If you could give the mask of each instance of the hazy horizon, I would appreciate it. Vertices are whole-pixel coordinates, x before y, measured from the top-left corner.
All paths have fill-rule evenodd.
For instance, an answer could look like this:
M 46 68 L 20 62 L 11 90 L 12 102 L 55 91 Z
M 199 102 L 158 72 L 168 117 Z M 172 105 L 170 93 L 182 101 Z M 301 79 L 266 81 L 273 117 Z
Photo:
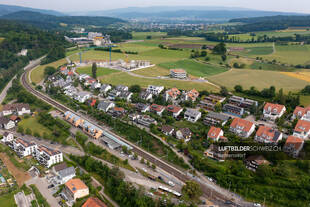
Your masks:
M 0 4 L 12 5 L 29 7 L 42 9 L 55 10 L 63 12 L 72 12 L 91 11 L 106 10 L 122 8 L 133 7 L 167 6 L 201 6 L 224 7 L 236 7 L 260 10 L 270 11 L 291 12 L 295 12 L 310 13 L 310 0 L 297 0 L 293 1 L 289 0 L 266 0 L 254 1 L 250 2 L 247 0 L 192 0 L 190 4 L 184 0 L 155 0 L 134 0 L 130 1 L 126 0 L 115 0 L 111 2 L 107 2 L 98 0 L 90 0 L 86 1 L 78 0 L 53 0 L 52 2 L 48 0 L 0 0 Z

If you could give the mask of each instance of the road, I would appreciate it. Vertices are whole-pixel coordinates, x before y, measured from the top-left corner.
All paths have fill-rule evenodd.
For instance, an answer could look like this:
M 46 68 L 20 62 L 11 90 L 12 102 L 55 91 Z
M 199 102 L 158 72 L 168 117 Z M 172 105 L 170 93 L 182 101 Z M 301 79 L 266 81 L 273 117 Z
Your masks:
M 147 152 L 135 145 L 129 142 L 125 139 L 115 134 L 107 129 L 100 126 L 95 122 L 90 120 L 82 114 L 78 113 L 63 105 L 54 100 L 48 96 L 44 94 L 33 89 L 27 81 L 27 72 L 32 69 L 28 67 L 28 69 L 21 77 L 21 82 L 25 89 L 40 99 L 46 102 L 51 105 L 55 108 L 62 112 L 70 111 L 70 112 L 75 114 L 83 119 L 88 121 L 92 123 L 99 128 L 107 132 L 116 137 L 122 141 L 133 147 L 133 151 L 145 159 L 152 163 L 161 168 L 170 174 L 176 177 L 180 180 L 184 182 L 191 180 L 195 180 L 191 177 L 190 177 L 182 171 L 177 169 L 171 165 L 151 154 Z M 202 191 L 206 197 L 218 203 L 223 204 L 220 206 L 225 206 L 224 203 L 227 200 L 233 200 L 242 206 L 252 206 L 254 205 L 244 201 L 242 199 L 231 194 L 227 195 L 227 194 L 223 192 L 213 191 L 215 190 L 208 185 L 207 186 L 204 182 L 200 182 L 201 187 Z

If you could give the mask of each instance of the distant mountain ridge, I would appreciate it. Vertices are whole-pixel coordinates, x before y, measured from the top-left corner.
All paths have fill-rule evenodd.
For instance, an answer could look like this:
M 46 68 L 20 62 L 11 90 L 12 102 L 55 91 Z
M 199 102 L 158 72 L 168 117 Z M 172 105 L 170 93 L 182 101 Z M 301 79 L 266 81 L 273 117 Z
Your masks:
M 24 11 L 17 11 L 19 12 L 12 13 L 2 16 L 0 16 L 0 19 L 12 20 L 16 20 L 21 22 L 25 22 L 44 29 L 52 29 L 61 28 L 60 24 L 73 25 L 82 25 L 105 26 L 116 23 L 122 23 L 127 21 L 125 21 L 117 18 L 109 17 L 100 17 L 78 16 L 57 16 L 39 13 L 40 12 Z
M 63 16 L 66 14 L 56 11 L 52 10 L 38 9 L 27 7 L 18 6 L 8 5 L 0 4 L 0 16 L 7 15 L 7 14 L 14 13 L 20 11 L 26 11 L 39 12 L 43 14 L 46 14 L 58 16 Z

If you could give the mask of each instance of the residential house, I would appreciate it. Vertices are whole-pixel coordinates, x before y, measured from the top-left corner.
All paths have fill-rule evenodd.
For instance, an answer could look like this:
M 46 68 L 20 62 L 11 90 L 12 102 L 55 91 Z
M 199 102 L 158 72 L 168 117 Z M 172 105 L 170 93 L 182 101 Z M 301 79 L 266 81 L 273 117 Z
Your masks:
M 128 91 L 122 91 L 119 96 L 119 98 L 126 100 L 128 102 L 132 101 L 131 100 L 131 96 L 132 98 L 133 93 Z
M 93 98 L 87 100 L 87 105 L 93 107 L 95 107 L 97 100 Z
M 208 134 L 208 136 L 207 137 L 212 140 L 217 142 L 218 141 L 223 137 L 224 133 L 222 129 L 220 128 L 219 128 L 212 126 L 209 131 Z
M 13 115 L 11 117 L 10 115 L 10 120 L 14 122 L 16 126 L 18 123 L 19 121 L 20 123 L 21 119 L 19 116 Z
M 201 113 L 199 110 L 193 109 L 188 108 L 184 114 L 184 119 L 193 123 L 197 122 L 201 117 L 202 114 Z
M 171 69 L 170 71 L 170 75 L 172 78 L 183 79 L 187 78 L 187 72 L 185 70 L 181 69 Z
M 60 151 L 49 148 L 45 146 L 41 145 L 42 146 L 38 146 L 33 153 L 34 157 L 38 160 L 38 162 L 48 168 L 55 164 L 62 162 L 63 162 L 63 155 Z
M 69 87 L 64 90 L 64 94 L 72 98 L 78 93 L 78 90 L 73 86 L 71 86 Z
M 114 117 L 120 117 L 124 116 L 126 112 L 124 108 L 120 107 L 113 107 L 108 113 L 110 114 Z
M 85 92 L 83 91 L 81 92 L 77 92 L 79 93 L 75 94 L 74 99 L 80 102 L 80 103 L 84 103 L 87 99 L 91 98 L 91 94 L 89 92 Z
M 91 78 L 89 75 L 85 74 L 80 74 L 79 77 L 79 81 L 83 81 L 87 79 L 87 78 Z
M 286 141 L 283 149 L 284 151 L 294 157 L 298 157 L 298 156 L 304 145 L 304 139 L 297 137 L 293 136 L 289 136 Z
M 217 103 L 223 103 L 226 99 L 226 97 L 219 96 L 217 95 L 211 94 L 209 95 L 203 99 L 210 101 L 208 102 Z
M 96 82 L 92 82 L 91 87 L 91 89 L 95 90 L 96 89 L 101 89 L 101 83 L 98 81 L 94 81 Z
M 186 142 L 190 141 L 191 137 L 192 137 L 192 133 L 190 129 L 188 128 L 182 128 L 178 130 L 175 133 L 176 138 L 182 140 L 184 140 Z
M 85 79 L 84 82 L 84 86 L 86 87 L 90 86 L 95 83 L 97 82 L 97 80 L 91 77 L 89 77 Z
M 106 101 L 100 101 L 100 102 L 97 107 L 97 109 L 102 111 L 107 112 L 112 108 L 116 106 L 115 105 L 114 102 Z
M 122 92 L 127 91 L 129 90 L 128 86 L 121 85 L 117 85 L 115 89 Z
M 182 101 L 188 101 L 195 102 L 199 96 L 199 92 L 195 89 L 193 89 L 187 92 L 183 92 L 182 95 Z
M 179 106 L 172 105 L 168 105 L 166 108 L 168 112 L 172 113 L 174 118 L 176 118 L 180 115 L 183 110 L 183 108 Z
M 69 180 L 65 184 L 64 191 L 63 191 L 69 201 L 76 200 L 76 199 L 84 197 L 89 195 L 89 188 L 85 185 L 83 181 L 77 178 Z
M 214 112 L 209 112 L 204 119 L 203 123 L 208 126 L 224 126 L 230 118 L 230 117 L 220 113 Z
M 309 106 L 305 108 L 297 106 L 294 111 L 293 114 L 292 118 L 291 118 L 292 120 L 299 119 L 307 121 L 310 121 L 310 106 Z
M 128 117 L 131 121 L 136 121 L 139 117 L 140 115 L 137 113 L 131 113 L 133 114 L 129 114 Z
M 109 90 L 113 89 L 112 88 L 111 85 L 107 84 L 103 84 L 100 89 L 100 93 L 107 94 Z
M 310 122 L 303 120 L 298 120 L 297 124 L 296 125 L 294 130 L 293 135 L 294 136 L 304 139 L 308 138 L 310 134 Z
M 142 125 L 148 127 L 152 124 L 157 125 L 157 121 L 149 116 L 150 115 L 139 115 L 136 120 L 137 123 Z
M 106 207 L 108 206 L 101 201 L 101 200 L 96 197 L 92 197 L 88 198 L 84 204 L 83 203 L 82 207 Z
M 143 100 L 147 101 L 152 100 L 153 94 L 147 91 L 141 91 L 139 95 L 139 97 Z
M 32 155 L 35 151 L 37 147 L 37 144 L 33 142 L 29 142 L 23 139 L 19 138 L 13 140 L 13 146 L 12 144 L 13 149 L 17 154 L 20 157 L 24 157 Z
M 254 156 L 250 156 L 244 160 L 246 168 L 250 170 L 255 172 L 259 166 L 264 165 L 269 165 L 270 163 L 269 161 L 265 159 L 262 155 L 252 155 Z
M 7 129 L 11 129 L 15 127 L 15 122 L 6 117 L 0 117 L 0 128 L 3 128 L 9 130 Z
M 244 112 L 244 108 L 231 104 L 226 104 L 223 106 L 223 110 L 230 114 L 238 116 L 242 116 L 243 115 L 245 111 Z
M 19 116 L 23 116 L 25 114 L 30 114 L 31 112 L 29 104 L 21 103 L 16 103 L 14 104 L 8 104 L 3 106 L 2 111 L 3 116 L 9 116 L 7 115 L 17 114 Z
M 150 111 L 150 106 L 146 104 L 140 103 L 139 103 L 135 104 L 135 106 L 136 110 L 140 112 L 145 113 L 149 111 Z
M 152 104 L 150 108 L 150 111 L 157 114 L 157 115 L 161 116 L 165 109 L 165 107 L 160 105 L 154 104 Z
M 212 102 L 206 99 L 202 100 L 201 100 L 199 104 L 199 107 L 209 111 L 215 111 L 217 103 L 218 102 Z
M 166 135 L 167 136 L 171 136 L 173 134 L 174 130 L 174 128 L 168 125 L 163 125 L 161 128 L 162 133 Z
M 166 102 L 168 101 L 172 101 L 172 102 L 176 100 L 181 93 L 177 88 L 171 88 L 171 89 L 166 91 L 164 97 Z
M 221 150 L 218 148 L 220 147 L 213 144 L 211 144 L 209 148 L 204 152 L 205 155 L 210 158 L 218 161 L 221 162 L 225 161 L 225 160 L 228 156 L 228 150 Z
M 111 100 L 115 100 L 115 98 L 119 97 L 121 93 L 122 92 L 115 89 L 113 89 L 109 91 L 108 95 L 108 99 Z
M 255 130 L 255 126 L 252 122 L 239 118 L 235 118 L 232 122 L 230 126 L 230 131 L 241 137 L 248 138 Z
M 237 96 L 233 96 L 229 98 L 228 101 L 230 104 L 235 105 L 248 110 L 252 108 L 251 107 L 255 106 L 256 107 L 258 106 L 258 102 L 254 100 L 248 99 L 246 99 L 242 97 Z
M 53 171 L 56 176 L 57 180 L 59 184 L 63 184 L 70 180 L 76 176 L 75 168 L 73 166 L 69 167 L 67 167 L 66 163 L 62 163 L 57 165 L 56 164 L 53 168 Z
M 281 117 L 285 112 L 286 111 L 286 107 L 283 105 L 270 103 L 266 103 L 263 110 L 263 115 L 265 119 L 276 120 L 276 119 Z
M 1 140 L 3 143 L 7 143 L 10 142 L 11 143 L 14 139 L 14 137 L 13 133 L 8 132 L 4 132 L 3 137 Z
M 269 144 L 277 144 L 281 139 L 282 141 L 282 133 L 276 130 L 266 126 L 260 126 L 256 133 L 254 140 L 258 142 Z
M 149 85 L 146 91 L 152 94 L 157 96 L 164 90 L 164 86 L 159 86 Z

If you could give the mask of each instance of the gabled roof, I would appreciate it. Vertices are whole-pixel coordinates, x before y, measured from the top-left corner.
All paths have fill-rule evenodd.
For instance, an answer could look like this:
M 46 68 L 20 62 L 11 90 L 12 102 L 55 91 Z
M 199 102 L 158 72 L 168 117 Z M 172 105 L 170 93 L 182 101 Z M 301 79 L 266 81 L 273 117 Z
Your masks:
M 212 126 L 209 131 L 208 134 L 208 138 L 215 139 L 219 138 L 219 136 L 222 130 L 223 129 Z
M 285 144 L 285 146 L 283 147 L 288 148 L 294 148 L 295 150 L 299 150 L 302 145 L 303 145 L 304 141 L 304 140 L 298 137 L 293 136 L 289 136 L 286 141 Z
M 172 69 L 169 71 L 176 73 L 185 73 L 187 72 L 183 69 Z
M 266 103 L 264 107 L 264 110 L 267 111 L 268 111 L 278 114 L 284 109 L 285 109 L 285 106 L 283 105 L 270 103 Z
M 256 136 L 257 136 L 263 139 L 274 142 L 277 142 L 279 137 L 280 137 L 281 133 L 278 131 L 266 126 L 260 126 L 257 132 L 256 131 Z
M 163 133 L 164 132 L 166 133 L 170 133 L 175 130 L 174 129 L 174 128 L 168 125 L 163 125 L 161 129 Z
M 188 128 L 182 128 L 178 130 L 178 131 L 182 133 L 183 137 L 190 137 L 192 134 L 191 130 Z
M 243 130 L 241 131 L 247 132 L 251 131 L 249 130 L 255 125 L 251 122 L 240 118 L 235 118 L 231 124 L 230 127 L 233 128 L 239 128 Z
M 310 131 L 310 122 L 303 120 L 299 120 L 296 125 L 295 128 L 295 130 L 293 131 L 300 132 L 306 132 Z
M 59 164 L 58 164 L 54 166 L 54 170 L 57 172 L 62 170 L 66 168 L 67 168 L 67 164 L 64 162 Z
M 96 197 L 92 197 L 88 198 L 86 202 L 81 206 L 83 207 L 106 207 L 108 206 L 101 201 L 101 200 Z
M 65 185 L 74 195 L 77 191 L 81 190 L 88 189 L 88 188 L 84 183 L 83 181 L 77 178 L 73 179 L 72 179 L 66 182 Z
M 294 111 L 293 114 L 296 116 L 303 116 L 305 113 L 305 108 L 298 106 L 297 106 Z
M 75 173 L 75 168 L 73 167 L 70 167 L 63 169 L 59 171 L 58 170 L 58 174 L 63 178 L 66 177 L 70 175 L 74 175 Z

